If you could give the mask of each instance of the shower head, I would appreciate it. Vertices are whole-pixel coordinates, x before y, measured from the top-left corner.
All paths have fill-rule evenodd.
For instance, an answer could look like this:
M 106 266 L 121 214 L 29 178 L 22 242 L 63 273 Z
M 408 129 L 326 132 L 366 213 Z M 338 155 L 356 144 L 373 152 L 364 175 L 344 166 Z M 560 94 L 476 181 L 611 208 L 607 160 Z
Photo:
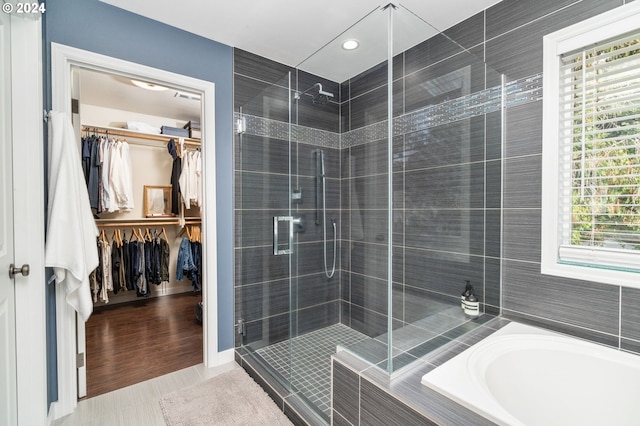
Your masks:
M 328 92 L 323 90 L 322 86 L 320 83 L 316 83 L 314 86 L 314 87 L 318 87 L 319 90 L 318 95 L 320 95 L 324 96 L 328 98 L 329 97 L 333 98 L 334 97 L 333 93 Z
M 318 104 L 323 105 L 327 104 L 329 99 L 329 95 L 318 93 L 318 94 L 312 97 L 312 101 L 314 104 Z
M 303 94 L 307 94 L 311 96 L 313 104 L 319 104 L 323 105 L 327 103 L 329 99 L 334 97 L 333 93 L 328 92 L 323 90 L 321 83 L 315 83 L 314 85 L 301 92 L 295 92 L 294 98 L 299 100 Z M 318 92 L 314 95 L 306 93 L 314 89 L 318 89 Z

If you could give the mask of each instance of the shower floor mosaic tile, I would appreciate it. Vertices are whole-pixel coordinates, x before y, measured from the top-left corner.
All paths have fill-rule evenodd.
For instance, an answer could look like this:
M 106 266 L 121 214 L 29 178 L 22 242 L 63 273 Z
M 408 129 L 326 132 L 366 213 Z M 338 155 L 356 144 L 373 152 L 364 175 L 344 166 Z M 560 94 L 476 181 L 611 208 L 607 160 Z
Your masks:
M 388 356 L 387 333 L 372 338 L 343 324 L 335 324 L 273 345 L 256 350 L 256 353 L 306 399 L 329 419 L 331 412 L 331 356 L 339 345 L 353 354 L 377 365 L 385 371 L 388 367 L 387 362 Z M 421 357 L 456 338 L 467 330 L 485 321 L 468 321 L 458 304 L 444 303 L 432 301 L 430 316 L 393 330 L 393 370 L 397 371 Z
M 336 353 L 336 345 L 349 346 L 371 338 L 342 324 L 336 324 L 331 326 L 296 337 L 290 341 L 284 341 L 255 351 L 299 391 L 313 404 L 319 408 L 325 415 L 330 416 L 331 404 L 331 355 Z M 291 353 L 296 355 L 291 359 Z

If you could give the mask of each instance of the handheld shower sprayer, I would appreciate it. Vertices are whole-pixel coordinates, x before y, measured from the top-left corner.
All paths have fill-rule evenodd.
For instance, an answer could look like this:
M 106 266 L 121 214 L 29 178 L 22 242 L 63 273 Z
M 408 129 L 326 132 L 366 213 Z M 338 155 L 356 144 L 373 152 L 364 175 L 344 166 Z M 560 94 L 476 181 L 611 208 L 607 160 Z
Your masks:
M 329 278 L 334 276 L 336 265 L 337 231 L 337 227 L 335 219 L 330 219 L 333 230 L 333 264 L 330 272 L 327 263 L 327 245 L 326 200 L 326 177 L 324 160 L 325 158 L 325 154 L 323 150 L 314 151 L 316 158 L 316 224 L 323 226 L 323 243 L 324 267 L 325 275 Z

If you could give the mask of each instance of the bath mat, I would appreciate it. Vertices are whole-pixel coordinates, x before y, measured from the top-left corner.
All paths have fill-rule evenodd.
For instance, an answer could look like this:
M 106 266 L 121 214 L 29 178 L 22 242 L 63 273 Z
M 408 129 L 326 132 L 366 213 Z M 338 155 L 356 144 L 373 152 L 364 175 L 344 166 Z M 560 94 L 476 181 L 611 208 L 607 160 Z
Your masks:
M 160 400 L 160 404 L 167 426 L 226 425 L 292 425 L 289 420 L 273 401 L 251 377 L 242 368 L 236 368 L 206 381 L 172 393 Z

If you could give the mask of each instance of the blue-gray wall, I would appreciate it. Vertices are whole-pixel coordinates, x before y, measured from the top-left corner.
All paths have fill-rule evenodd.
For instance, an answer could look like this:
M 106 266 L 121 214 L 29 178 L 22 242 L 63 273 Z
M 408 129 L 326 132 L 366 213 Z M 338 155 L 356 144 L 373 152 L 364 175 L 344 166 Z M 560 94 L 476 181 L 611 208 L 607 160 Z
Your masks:
M 232 131 L 233 93 L 233 51 L 230 47 L 137 15 L 95 0 L 52 0 L 47 2 L 43 32 L 45 56 L 45 108 L 51 109 L 51 92 L 50 43 L 54 42 L 215 83 L 215 113 L 217 201 L 218 311 L 218 350 L 233 348 L 233 202 L 232 187 L 233 169 Z M 56 343 L 55 334 L 55 311 L 51 308 L 48 312 L 47 337 L 49 360 L 54 360 Z M 55 371 L 49 368 L 49 402 L 57 400 Z M 50 291 L 48 295 L 48 305 L 52 304 L 54 292 Z M 55 367 L 55 361 L 49 365 Z

